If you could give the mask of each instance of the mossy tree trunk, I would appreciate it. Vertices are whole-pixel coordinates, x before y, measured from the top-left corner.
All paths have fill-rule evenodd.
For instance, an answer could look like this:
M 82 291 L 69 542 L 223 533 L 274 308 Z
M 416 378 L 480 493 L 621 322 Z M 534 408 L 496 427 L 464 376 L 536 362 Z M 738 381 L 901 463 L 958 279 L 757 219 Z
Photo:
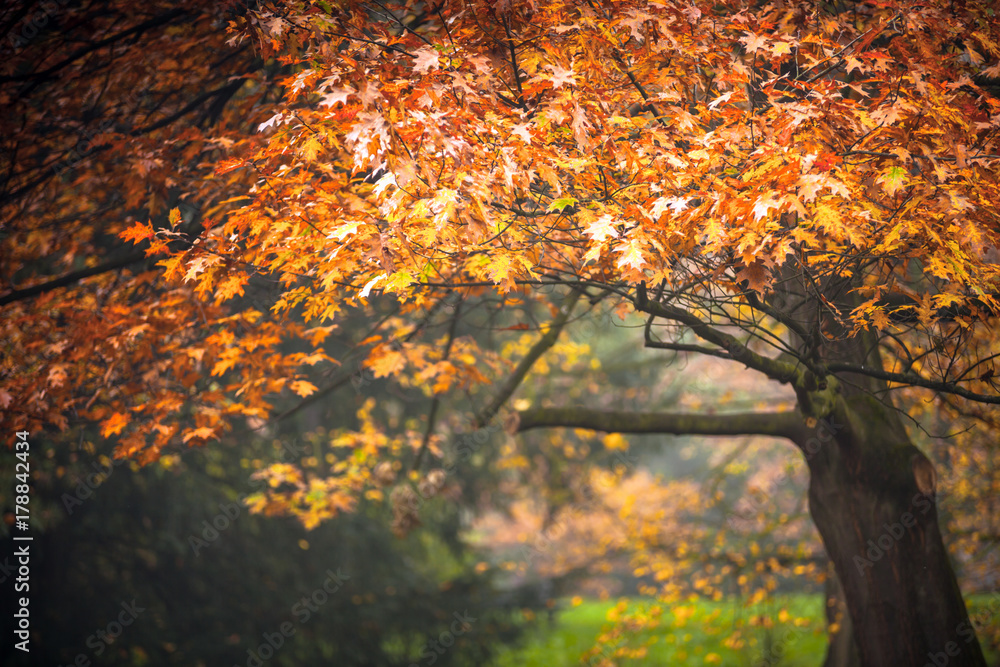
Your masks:
M 810 473 L 808 496 L 811 513 L 840 582 L 849 617 L 838 646 L 830 647 L 831 665 L 855 665 L 849 647 L 851 634 L 863 667 L 934 666 L 986 667 L 940 532 L 935 497 L 935 473 L 932 463 L 910 442 L 897 411 L 864 393 L 830 387 L 804 401 L 808 409 L 779 413 L 747 413 L 712 415 L 610 412 L 583 408 L 540 408 L 520 412 L 518 430 L 566 426 L 613 432 L 724 435 L 740 434 L 781 436 L 792 440 L 804 453 Z M 822 409 L 822 418 L 810 416 L 808 410 Z
M 910 442 L 897 414 L 868 396 L 858 395 L 840 399 L 829 419 L 833 436 L 810 452 L 809 439 L 802 441 L 810 472 L 809 495 L 810 511 L 841 583 L 862 665 L 869 667 L 920 665 L 984 667 L 985 661 L 973 629 L 940 532 L 935 496 L 935 475 L 932 463 Z

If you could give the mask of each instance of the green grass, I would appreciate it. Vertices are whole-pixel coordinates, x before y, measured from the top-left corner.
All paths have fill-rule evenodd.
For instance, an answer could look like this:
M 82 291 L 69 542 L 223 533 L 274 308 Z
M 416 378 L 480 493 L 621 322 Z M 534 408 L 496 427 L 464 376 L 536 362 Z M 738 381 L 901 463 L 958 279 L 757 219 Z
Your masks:
M 636 633 L 628 637 L 627 646 L 639 647 L 649 640 L 648 653 L 642 658 L 619 659 L 620 665 L 737 666 L 759 665 L 766 655 L 771 656 L 770 667 L 817 667 L 822 664 L 826 648 L 826 635 L 822 595 L 797 595 L 778 597 L 746 609 L 738 600 L 715 602 L 700 600 L 680 605 L 686 608 L 678 613 L 665 607 L 660 627 L 654 630 Z M 492 667 L 580 667 L 583 654 L 591 649 L 602 629 L 609 627 L 608 615 L 617 602 L 588 600 L 573 608 L 569 600 L 563 600 L 563 609 L 551 626 L 544 618 L 537 620 L 526 641 L 517 647 L 501 649 Z M 973 596 L 969 601 L 970 615 L 982 615 L 991 601 L 985 596 Z M 742 646 L 731 648 L 722 644 L 736 627 L 742 627 Z M 749 624 L 751 617 L 759 614 L 771 619 L 774 624 L 769 628 Z M 633 598 L 629 603 L 629 610 L 651 608 L 652 602 Z M 991 607 L 993 628 L 1000 620 L 1000 597 Z M 998 653 L 986 650 L 988 664 L 996 664 Z M 782 608 L 788 612 L 787 622 L 778 622 L 778 613 Z M 801 619 L 797 627 L 791 622 L 796 618 Z

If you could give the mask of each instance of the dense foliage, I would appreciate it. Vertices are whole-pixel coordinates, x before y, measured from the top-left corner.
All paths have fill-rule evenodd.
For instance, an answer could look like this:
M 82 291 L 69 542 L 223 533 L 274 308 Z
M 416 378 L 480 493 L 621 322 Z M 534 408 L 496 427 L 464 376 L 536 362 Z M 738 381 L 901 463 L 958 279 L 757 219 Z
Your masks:
M 501 434 L 573 426 L 612 434 L 604 445 L 621 450 L 623 432 L 783 437 L 801 449 L 809 472 L 808 507 L 834 566 L 853 625 L 839 633 L 867 666 L 920 660 L 967 630 L 969 620 L 940 534 L 935 465 L 910 437 L 899 390 L 934 404 L 935 416 L 968 418 L 981 437 L 964 441 L 968 453 L 996 460 L 981 436 L 997 426 L 996 347 L 998 212 L 1000 20 L 986 3 L 580 2 L 285 2 L 250 4 L 155 2 L 12 6 L 1 16 L 9 34 L 0 101 L 12 130 L 3 137 L 0 406 L 6 430 L 57 431 L 94 423 L 122 457 L 152 463 L 173 447 L 221 441 L 236 428 L 260 429 L 349 387 L 385 381 L 408 396 L 405 410 L 370 396 L 331 434 L 327 456 L 262 469 L 266 487 L 247 500 L 252 511 L 298 516 L 307 529 L 384 497 L 391 502 L 397 535 L 408 533 L 428 500 L 462 494 L 462 473 L 513 451 Z M 733 361 L 792 391 L 783 410 L 598 410 L 569 394 L 528 399 L 515 393 L 546 353 L 581 355 L 558 341 L 562 331 L 606 306 L 645 318 L 637 333 L 647 348 Z M 919 508 L 889 554 L 857 566 L 866 544 Z M 974 634 L 953 664 L 984 664 Z M 369 314 L 367 330 L 342 328 L 353 308 Z M 472 334 L 484 327 L 508 332 L 506 344 Z

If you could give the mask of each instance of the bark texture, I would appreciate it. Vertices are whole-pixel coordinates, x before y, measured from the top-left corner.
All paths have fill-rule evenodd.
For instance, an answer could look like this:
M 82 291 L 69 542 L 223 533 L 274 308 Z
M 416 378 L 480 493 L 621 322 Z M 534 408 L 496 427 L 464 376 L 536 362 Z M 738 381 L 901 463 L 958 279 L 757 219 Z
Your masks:
M 984 667 L 985 663 L 940 533 L 935 497 L 933 465 L 908 439 L 896 415 L 870 397 L 859 395 L 840 399 L 832 416 L 833 436 L 810 452 L 810 439 L 803 443 L 810 471 L 809 508 L 844 590 L 861 661 L 865 667 L 920 665 Z
M 841 584 L 831 564 L 831 568 L 826 582 L 825 595 L 825 608 L 828 632 L 828 647 L 824 662 L 824 667 L 859 667 L 861 662 L 853 631 L 853 627 Z

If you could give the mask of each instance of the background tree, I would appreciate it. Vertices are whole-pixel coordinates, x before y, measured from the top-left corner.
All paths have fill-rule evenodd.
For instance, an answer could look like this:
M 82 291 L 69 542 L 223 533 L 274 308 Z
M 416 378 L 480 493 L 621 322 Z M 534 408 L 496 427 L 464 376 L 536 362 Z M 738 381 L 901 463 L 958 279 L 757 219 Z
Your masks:
M 474 665 L 487 663 L 495 647 L 515 640 L 523 623 L 516 619 L 521 609 L 544 608 L 544 601 L 532 587 L 497 590 L 498 569 L 476 569 L 477 558 L 455 538 L 460 505 L 444 498 L 428 503 L 423 512 L 424 527 L 401 541 L 392 536 L 387 507 L 363 500 L 355 513 L 345 514 L 310 532 L 299 524 L 251 516 L 240 500 L 260 486 L 250 476 L 264 461 L 308 459 L 320 445 L 320 434 L 298 439 L 287 428 L 280 439 L 231 438 L 213 448 L 172 454 L 145 468 L 101 455 L 93 466 L 95 432 L 81 433 L 82 447 L 53 447 L 53 456 L 33 458 L 31 607 L 33 636 L 30 655 L 5 642 L 0 665 L 73 665 L 81 655 L 92 664 L 144 665 L 248 664 L 334 664 L 407 665 L 430 649 L 437 664 Z M 450 629 L 456 612 L 476 619 L 444 652 L 433 651 L 428 643 Z M 125 629 L 107 628 L 118 619 L 123 604 L 138 611 Z M 7 577 L 2 592 L 7 608 L 15 608 L 13 577 Z M 3 491 L 0 504 L 10 508 L 11 496 Z M 5 526 L 3 544 L 10 547 L 18 543 L 9 540 Z M 6 568 L 15 549 L 5 550 Z M 3 630 L 14 633 L 9 619 Z M 316 594 L 329 579 L 330 587 Z
M 967 412 L 999 404 L 990 323 L 997 311 L 997 102 L 982 85 L 999 73 L 996 18 L 989 8 L 960 3 L 832 5 L 707 3 L 501 3 L 496 5 L 286 2 L 231 13 L 228 33 L 195 9 L 148 54 L 170 60 L 198 22 L 236 54 L 260 53 L 234 81 L 221 131 L 150 135 L 144 153 L 136 136 L 118 131 L 108 142 L 163 186 L 139 188 L 133 172 L 94 173 L 41 182 L 12 163 L 5 213 L 15 273 L 6 276 L 8 358 L 31 360 L 27 367 L 5 362 L 2 400 L 16 428 L 65 423 L 67 413 L 100 422 L 105 436 L 120 436 L 119 454 L 152 461 L 169 442 L 200 443 L 219 436 L 235 418 L 270 416 L 275 395 L 327 396 L 355 373 L 337 365 L 321 345 L 347 306 L 393 294 L 399 309 L 355 342 L 373 376 L 426 393 L 426 419 L 394 422 L 374 404 L 358 411 L 359 427 L 337 433 L 330 472 L 277 466 L 267 473 L 277 490 L 252 500 L 256 510 L 297 513 L 308 526 L 355 506 L 384 454 L 412 453 L 411 475 L 391 491 L 400 533 L 415 521 L 420 500 L 441 483 L 440 469 L 490 458 L 469 441 L 444 446 L 463 426 L 452 408 L 472 415 L 475 436 L 553 426 L 602 431 L 779 436 L 801 448 L 809 469 L 809 508 L 843 588 L 863 665 L 917 664 L 956 641 L 962 649 L 950 664 L 984 664 L 939 532 L 934 466 L 911 441 L 893 392 L 906 385 Z M 643 314 L 646 346 L 735 361 L 794 391 L 796 408 L 778 412 L 680 414 L 604 411 L 559 399 L 507 406 L 530 369 L 573 318 L 602 301 Z M 96 246 L 92 222 L 78 240 L 61 233 L 56 267 L 37 265 L 60 201 L 100 216 L 99 203 L 122 211 L 117 192 L 156 220 L 105 228 L 161 254 L 166 291 L 146 272 L 120 285 L 104 264 L 42 281 Z M 58 74 L 86 81 L 99 40 L 59 61 L 15 61 L 4 82 L 23 85 L 6 99 L 36 136 L 49 116 L 29 100 Z M 501 316 L 535 318 L 550 311 L 536 342 L 507 367 L 459 328 Z M 273 308 L 228 311 L 225 302 L 268 279 L 278 286 Z M 103 64 L 117 89 L 133 88 L 143 68 Z M 865 558 L 870 542 L 903 521 L 906 529 L 879 558 Z M 56 289 L 95 273 L 74 308 Z M 211 78 L 227 69 L 203 59 L 190 63 Z M 43 164 L 52 148 L 32 142 L 32 165 Z M 73 342 L 58 334 L 67 323 L 88 334 Z M 56 93 L 82 101 L 95 89 Z M 183 7 L 147 20 L 173 20 Z

